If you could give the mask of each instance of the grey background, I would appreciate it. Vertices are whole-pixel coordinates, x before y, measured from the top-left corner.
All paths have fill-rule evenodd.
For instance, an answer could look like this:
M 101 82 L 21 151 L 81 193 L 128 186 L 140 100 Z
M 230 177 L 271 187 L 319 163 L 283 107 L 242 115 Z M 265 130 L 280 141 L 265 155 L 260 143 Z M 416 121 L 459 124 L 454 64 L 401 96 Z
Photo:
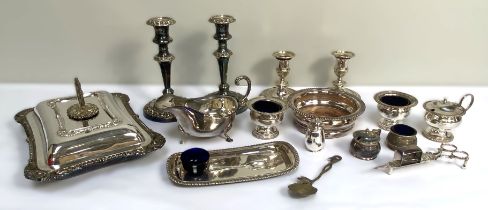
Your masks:
M 345 79 L 352 85 L 487 85 L 488 48 L 488 1 L 482 0 L 461 1 L 457 0 L 348 0 L 344 1 L 324 0 L 293 1 L 273 0 L 221 1 L 217 0 L 171 1 L 167 0 L 137 1 L 95 0 L 76 1 L 46 0 L 42 1 L 14 0 L 2 0 L 0 6 L 0 83 L 14 82 L 69 83 L 78 75 L 83 83 L 113 83 L 162 84 L 159 67 L 152 59 L 158 48 L 151 41 L 154 35 L 152 27 L 146 25 L 144 21 L 153 16 L 171 16 L 178 22 L 169 29 L 174 40 L 169 49 L 176 57 L 172 67 L 172 85 L 197 84 L 217 84 L 219 79 L 217 63 L 211 53 L 216 49 L 216 41 L 212 39 L 215 29 L 207 20 L 211 15 L 223 13 L 233 15 L 238 20 L 229 27 L 233 38 L 229 42 L 229 48 L 235 53 L 230 62 L 229 81 L 242 73 L 250 76 L 255 84 L 272 85 L 276 79 L 275 69 L 276 62 L 270 53 L 277 50 L 288 49 L 298 54 L 291 64 L 292 70 L 289 79 L 292 86 L 328 86 L 334 78 L 331 70 L 334 60 L 330 54 L 333 49 L 353 50 L 357 55 L 350 63 L 350 70 Z

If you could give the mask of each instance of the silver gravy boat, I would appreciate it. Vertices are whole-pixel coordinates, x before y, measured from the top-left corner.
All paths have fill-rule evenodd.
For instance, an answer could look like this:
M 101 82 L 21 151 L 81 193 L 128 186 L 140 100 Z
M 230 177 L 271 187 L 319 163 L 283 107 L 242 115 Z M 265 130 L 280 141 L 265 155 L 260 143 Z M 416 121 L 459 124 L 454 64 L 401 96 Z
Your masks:
M 227 133 L 231 128 L 240 102 L 237 101 L 234 97 L 228 96 L 221 96 L 215 95 L 198 98 L 186 98 L 173 95 L 164 95 L 157 99 L 167 105 L 163 110 L 163 111 L 172 113 L 179 124 L 179 128 L 182 133 L 195 137 L 214 137 L 223 135 L 228 142 L 232 142 L 234 140 L 229 137 Z M 243 99 L 247 100 L 248 91 Z

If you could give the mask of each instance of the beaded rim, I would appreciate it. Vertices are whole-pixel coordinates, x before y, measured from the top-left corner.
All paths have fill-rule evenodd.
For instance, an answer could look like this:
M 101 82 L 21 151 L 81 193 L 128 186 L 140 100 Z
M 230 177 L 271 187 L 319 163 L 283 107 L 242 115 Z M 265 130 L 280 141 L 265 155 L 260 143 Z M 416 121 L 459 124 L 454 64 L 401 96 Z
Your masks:
M 288 105 L 295 113 L 295 115 L 299 115 L 304 117 L 308 119 L 331 120 L 350 120 L 355 121 L 365 110 L 365 103 L 359 98 L 353 95 L 346 92 L 330 88 L 307 88 L 305 89 L 299 90 L 291 94 L 288 98 Z M 297 97 L 305 93 L 309 93 L 311 92 L 325 92 L 330 93 L 334 92 L 338 94 L 343 94 L 350 98 L 354 101 L 358 108 L 353 112 L 347 115 L 336 117 L 329 117 L 331 116 L 323 117 L 318 117 L 308 113 L 303 112 L 299 109 L 297 107 L 294 102 Z
M 267 145 L 279 145 L 283 146 L 288 147 L 292 153 L 295 159 L 293 166 L 283 171 L 276 173 L 269 174 L 261 176 L 244 177 L 230 180 L 212 181 L 199 182 L 191 181 L 185 181 L 177 177 L 173 170 L 175 169 L 175 163 L 181 154 L 181 152 L 173 154 L 167 159 L 166 166 L 168 177 L 172 182 L 178 185 L 194 187 L 203 186 L 208 186 L 246 182 L 261 180 L 281 176 L 287 174 L 294 170 L 298 167 L 299 163 L 299 156 L 297 151 L 290 143 L 282 141 L 275 141 L 273 142 L 265 143 L 247 146 L 227 149 L 222 149 L 209 151 L 210 154 L 214 153 L 235 151 L 245 149 Z

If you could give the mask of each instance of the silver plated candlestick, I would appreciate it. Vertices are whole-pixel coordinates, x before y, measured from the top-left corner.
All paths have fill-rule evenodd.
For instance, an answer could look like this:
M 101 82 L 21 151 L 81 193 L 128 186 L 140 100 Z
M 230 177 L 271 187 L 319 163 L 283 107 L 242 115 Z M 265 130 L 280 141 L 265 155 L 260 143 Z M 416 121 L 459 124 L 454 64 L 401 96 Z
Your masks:
M 273 52 L 273 56 L 279 61 L 278 68 L 277 66 L 276 71 L 280 79 L 276 81 L 276 86 L 262 91 L 260 95 L 267 97 L 271 97 L 278 98 L 286 102 L 289 95 L 296 91 L 293 89 L 288 87 L 288 83 L 285 78 L 286 78 L 290 71 L 289 62 L 296 55 L 291 51 L 280 50 L 282 51 Z
M 210 17 L 209 22 L 215 24 L 216 28 L 216 32 L 213 38 L 218 41 L 218 49 L 212 54 L 216 57 L 219 67 L 220 83 L 219 87 L 219 91 L 211 93 L 206 97 L 226 95 L 224 96 L 230 96 L 234 98 L 238 101 L 239 105 L 237 110 L 237 114 L 244 112 L 247 108 L 247 97 L 250 92 L 251 86 L 251 81 L 248 77 L 244 75 L 238 76 L 235 80 L 235 85 L 240 85 L 240 80 L 245 80 L 247 84 L 247 90 L 245 95 L 229 90 L 229 85 L 227 82 L 227 76 L 229 59 L 233 54 L 233 52 L 227 48 L 227 41 L 233 37 L 229 32 L 229 24 L 235 22 L 235 18 L 229 15 L 217 15 Z
M 154 28 L 155 32 L 155 36 L 153 42 L 158 45 L 159 50 L 158 54 L 154 56 L 154 60 L 159 63 L 163 79 L 164 85 L 163 95 L 173 95 L 174 91 L 171 87 L 171 64 L 175 57 L 168 50 L 168 44 L 174 40 L 169 36 L 169 26 L 174 24 L 177 22 L 175 20 L 169 17 L 155 17 L 149 19 L 146 23 Z M 175 122 L 176 120 L 175 116 L 169 112 L 163 110 L 169 106 L 168 101 L 161 101 L 162 96 L 157 99 L 152 100 L 144 106 L 143 112 L 145 117 L 150 120 L 161 122 Z
M 355 120 L 364 112 L 366 107 L 359 94 L 349 89 L 344 87 L 345 83 L 342 79 L 346 73 L 348 69 L 345 62 L 354 56 L 354 53 L 347 51 L 335 51 L 331 53 L 336 57 L 337 61 L 334 70 L 338 78 L 333 83 L 333 87 L 321 88 L 310 88 L 298 90 L 290 95 L 287 100 L 289 107 L 293 110 L 295 117 L 295 124 L 300 132 L 305 133 L 310 120 L 317 118 L 323 122 L 324 129 L 326 138 L 335 138 L 343 136 L 353 128 Z
M 337 79 L 336 80 L 332 82 L 335 89 L 341 90 L 351 94 L 359 98 L 360 98 L 360 95 L 356 92 L 350 89 L 343 87 L 347 84 L 346 83 L 343 79 L 343 78 L 349 70 L 347 65 L 346 64 L 347 61 L 355 56 L 354 52 L 349 51 L 337 50 L 331 53 L 336 59 L 336 63 L 334 67 L 334 72 L 337 77 Z

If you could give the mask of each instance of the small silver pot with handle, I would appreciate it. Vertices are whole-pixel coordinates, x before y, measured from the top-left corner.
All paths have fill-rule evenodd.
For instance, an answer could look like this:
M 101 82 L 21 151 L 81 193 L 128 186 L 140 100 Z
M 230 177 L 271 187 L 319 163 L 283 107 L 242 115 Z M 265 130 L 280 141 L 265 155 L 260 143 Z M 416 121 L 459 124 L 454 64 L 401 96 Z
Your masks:
M 452 141 L 454 137 L 451 130 L 457 127 L 461 123 L 462 117 L 466 112 L 472 105 L 474 101 L 474 96 L 471 94 L 466 94 L 460 99 L 459 103 L 447 101 L 447 99 L 439 100 L 433 100 L 425 102 L 423 106 L 426 111 L 424 118 L 428 126 L 423 130 L 422 134 L 428 139 L 437 142 L 446 143 Z M 463 107 L 464 100 L 469 97 L 470 101 L 467 107 Z
M 321 150 L 325 147 L 325 141 L 326 135 L 324 130 L 323 123 L 322 121 L 316 118 L 312 120 L 310 120 L 307 127 L 306 134 L 306 138 L 305 143 L 306 149 L 313 152 L 317 152 Z

